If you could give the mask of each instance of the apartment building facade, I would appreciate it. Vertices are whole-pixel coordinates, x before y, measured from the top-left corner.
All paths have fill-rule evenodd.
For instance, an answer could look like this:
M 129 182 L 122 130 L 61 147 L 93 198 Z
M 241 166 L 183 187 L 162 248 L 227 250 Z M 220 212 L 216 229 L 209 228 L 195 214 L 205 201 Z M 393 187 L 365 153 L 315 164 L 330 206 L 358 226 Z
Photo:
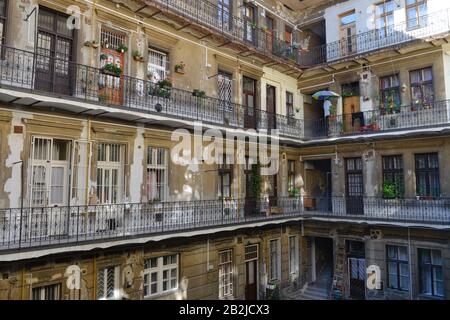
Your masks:
M 0 174 L 0 299 L 308 299 L 308 288 L 325 287 L 323 298 L 412 299 L 449 297 L 449 264 L 450 186 L 447 177 L 450 153 L 449 123 L 450 109 L 449 47 L 450 9 L 436 1 L 375 2 L 343 1 L 294 4 L 290 1 L 98 1 L 32 1 L 20 2 L 0 0 L 1 45 Z M 225 137 L 214 154 L 215 162 L 195 150 L 197 137 L 205 148 L 211 140 L 202 140 L 209 129 Z M 334 111 L 326 118 L 321 104 L 310 96 L 320 90 L 333 90 L 342 97 L 333 101 Z M 279 148 L 267 155 L 278 169 L 276 174 L 262 175 L 261 158 L 252 156 L 251 149 L 269 150 L 274 144 Z M 191 143 L 190 163 L 176 149 L 184 134 Z M 234 139 L 241 136 L 248 137 L 240 144 Z

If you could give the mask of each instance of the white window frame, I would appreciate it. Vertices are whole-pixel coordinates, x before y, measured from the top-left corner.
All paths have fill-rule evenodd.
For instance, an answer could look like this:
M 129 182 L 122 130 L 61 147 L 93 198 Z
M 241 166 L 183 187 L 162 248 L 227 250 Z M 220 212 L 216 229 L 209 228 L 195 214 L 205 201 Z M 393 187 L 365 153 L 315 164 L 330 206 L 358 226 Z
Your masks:
M 292 235 L 288 237 L 288 241 L 289 249 L 288 247 L 289 253 L 289 273 L 292 274 L 297 274 L 299 271 L 299 255 L 298 236 L 296 235 Z M 294 252 L 291 251 L 293 250 Z
M 169 165 L 169 150 L 165 148 L 149 146 L 147 148 L 147 157 L 146 180 L 146 192 L 147 200 L 150 201 L 156 200 L 157 198 L 150 199 L 149 181 L 150 177 L 149 173 L 152 171 L 157 173 L 157 175 L 160 174 L 164 182 L 165 183 L 160 184 L 156 183 L 152 184 L 154 189 L 152 192 L 153 196 L 157 195 L 161 195 L 159 201 L 165 201 L 168 199 L 169 191 L 169 183 L 168 179 Z M 161 155 L 165 158 L 161 162 Z M 159 188 L 163 188 L 162 192 L 160 192 Z
M 29 189 L 30 191 L 30 206 L 36 207 L 57 206 L 62 206 L 67 205 L 69 192 L 69 178 L 71 166 L 71 156 L 73 144 L 73 140 L 50 137 L 38 136 L 32 136 L 31 159 L 31 173 Z M 63 168 L 62 197 L 62 201 L 57 203 L 52 200 L 52 191 L 53 183 L 52 179 L 53 175 L 53 169 L 57 168 Z M 35 185 L 36 171 L 38 167 L 42 167 L 45 173 L 42 190 L 43 194 L 43 198 L 39 203 L 35 202 Z M 53 148 L 55 139 L 56 140 L 64 141 L 67 145 L 66 156 L 67 160 L 53 160 Z M 47 146 L 45 151 L 46 155 L 41 159 L 36 159 L 35 156 L 40 141 L 47 143 Z
M 118 266 L 111 266 L 109 267 L 101 268 L 96 272 L 98 272 L 97 277 L 97 290 L 96 294 L 98 300 L 116 300 L 120 298 L 120 284 L 119 280 L 120 272 L 120 267 Z M 108 286 L 108 282 L 107 280 L 108 276 L 108 272 L 112 269 L 114 273 L 114 282 L 113 295 L 110 297 L 107 296 Z M 101 275 L 102 272 L 103 274 L 103 286 L 102 291 L 103 289 L 103 295 L 99 295 L 100 284 L 98 280 Z
M 172 254 L 156 257 L 151 257 L 145 260 L 143 276 L 143 294 L 144 298 L 148 298 L 160 295 L 165 294 L 176 292 L 179 288 L 179 254 Z M 151 288 L 152 284 L 156 284 L 156 292 L 152 293 Z M 156 272 L 156 281 L 152 281 L 151 276 Z M 163 286 L 165 281 L 169 282 L 166 291 Z M 164 259 L 170 259 L 170 263 L 164 264 Z M 156 266 L 152 267 L 151 260 L 156 261 Z M 168 278 L 164 280 L 164 272 L 167 272 Z M 176 284 L 173 288 L 171 284 L 174 279 Z M 150 263 L 150 267 L 145 267 L 146 263 Z M 172 276 L 172 271 L 175 270 L 175 277 Z M 172 260 L 175 256 L 175 262 L 172 262 Z M 147 288 L 147 295 L 145 292 L 145 288 Z
M 233 279 L 234 275 L 233 268 L 233 249 L 228 249 L 219 252 L 218 257 L 219 284 L 219 299 L 223 299 L 232 298 L 234 293 L 233 287 L 234 283 Z M 222 256 L 229 256 L 229 260 L 222 260 Z M 228 273 L 226 268 L 228 265 Z
M 168 75 L 168 72 L 167 67 L 169 59 L 169 55 L 167 53 L 150 47 L 148 50 L 149 58 L 148 57 L 147 71 L 149 74 L 153 74 L 150 80 L 155 83 L 159 82 L 158 81 L 166 79 Z M 161 61 L 162 67 L 160 64 L 152 63 L 152 58 L 156 58 L 161 60 L 162 62 Z M 155 76 L 155 73 L 159 74 L 157 75 L 159 76 Z
M 269 240 L 269 281 L 280 281 L 281 279 L 281 239 L 279 238 L 275 238 L 277 239 L 273 239 Z M 272 254 L 275 253 L 276 255 L 276 262 L 275 260 L 276 265 L 276 269 L 274 269 L 273 260 Z M 272 251 L 273 247 L 272 246 L 273 243 L 276 243 L 276 252 Z
M 125 151 L 126 149 L 124 144 L 116 143 L 100 142 L 96 151 L 98 158 L 100 145 L 105 145 L 105 160 L 100 161 L 97 157 L 97 196 L 99 192 L 98 188 L 104 188 L 100 192 L 101 198 L 97 198 L 97 202 L 100 204 L 110 204 L 119 203 L 122 201 L 124 193 L 124 165 Z M 118 147 L 119 155 L 119 161 L 111 161 L 110 154 L 111 146 L 115 146 Z M 115 186 L 113 183 L 113 174 L 114 170 L 117 170 L 117 180 Z M 102 174 L 102 183 L 99 187 L 99 174 Z M 108 185 L 105 184 L 105 178 L 108 177 L 109 181 Z M 113 199 L 114 191 L 114 187 L 116 190 L 116 199 Z

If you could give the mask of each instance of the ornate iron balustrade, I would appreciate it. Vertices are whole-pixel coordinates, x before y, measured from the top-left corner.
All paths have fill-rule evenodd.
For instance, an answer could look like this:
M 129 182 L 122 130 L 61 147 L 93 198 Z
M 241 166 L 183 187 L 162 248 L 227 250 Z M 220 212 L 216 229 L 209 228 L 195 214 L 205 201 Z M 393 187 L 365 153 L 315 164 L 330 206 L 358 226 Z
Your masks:
M 371 134 L 381 132 L 393 131 L 403 129 L 409 129 L 430 127 L 440 125 L 450 125 L 450 100 L 444 100 L 423 104 L 406 106 L 387 111 L 381 109 L 375 110 L 335 116 L 331 116 L 327 119 L 324 118 L 305 122 L 305 138 L 309 139 L 333 137 L 341 137 L 358 134 Z
M 115 240 L 166 234 L 175 234 L 190 231 L 231 226 L 249 225 L 256 222 L 268 222 L 294 218 L 317 219 L 331 219 L 339 221 L 379 222 L 391 224 L 413 224 L 419 226 L 436 226 L 450 228 L 450 199 L 386 199 L 374 197 L 340 197 L 334 196 L 309 198 L 297 197 L 286 197 L 274 199 L 248 200 L 223 200 L 123 204 L 89 205 L 65 207 L 55 207 L 12 209 L 0 209 L 0 251 L 51 246 L 65 246 L 96 242 L 106 242 Z
M 276 57 L 291 63 L 296 63 L 299 58 L 299 50 L 297 46 L 291 44 L 280 38 L 273 32 L 269 31 L 250 23 L 220 7 L 206 0 L 147 0 L 146 4 L 156 3 L 165 8 L 179 15 L 208 27 L 209 29 L 219 33 L 233 40 L 252 48 L 262 54 L 269 57 Z
M 268 129 L 267 119 L 276 118 L 276 128 L 282 128 L 281 134 L 292 137 L 300 137 L 302 130 L 302 124 L 300 120 L 248 107 L 228 101 L 206 96 L 197 96 L 192 92 L 176 88 L 166 85 L 111 72 L 111 71 L 92 67 L 50 57 L 44 54 L 40 54 L 0 45 L 0 84 L 5 87 L 78 100 L 94 104 L 99 104 L 120 109 L 166 116 L 172 118 L 193 120 L 228 127 L 237 128 Z
M 378 28 L 365 32 L 357 34 L 347 38 L 315 47 L 305 51 L 301 50 L 298 55 L 298 60 L 297 62 L 300 66 L 307 67 L 338 61 L 345 58 L 361 55 L 392 47 L 400 46 L 405 44 L 432 36 L 450 32 L 450 9 L 419 17 L 419 19 L 414 19 L 384 28 Z

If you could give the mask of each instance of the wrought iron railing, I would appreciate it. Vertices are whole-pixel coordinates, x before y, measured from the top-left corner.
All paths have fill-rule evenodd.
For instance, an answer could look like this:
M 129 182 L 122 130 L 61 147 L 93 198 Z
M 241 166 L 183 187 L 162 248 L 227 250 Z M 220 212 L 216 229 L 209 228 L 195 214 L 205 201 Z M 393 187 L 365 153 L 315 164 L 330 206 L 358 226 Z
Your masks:
M 176 118 L 200 121 L 207 123 L 236 128 L 269 129 L 279 128 L 281 134 L 292 137 L 300 137 L 302 132 L 302 121 L 287 116 L 276 114 L 211 97 L 194 95 L 193 92 L 176 88 L 159 83 L 127 76 L 121 73 L 115 74 L 108 70 L 88 66 L 50 57 L 47 53 L 36 53 L 0 45 L 0 85 L 17 89 L 65 97 L 91 103 L 101 104 L 120 109 L 135 111 Z M 276 119 L 272 122 L 268 123 L 269 119 Z
M 403 129 L 412 129 L 420 127 L 424 128 L 433 126 L 450 124 L 450 100 L 432 102 L 417 104 L 390 109 L 386 111 L 381 108 L 375 110 L 334 116 L 332 115 L 327 118 L 305 121 L 304 126 L 305 134 L 305 138 L 309 139 L 333 137 L 341 137 L 349 135 L 371 134 L 381 132 L 398 130 Z
M 364 54 L 390 47 L 403 45 L 410 42 L 415 41 L 450 31 L 450 9 L 446 9 L 441 11 L 426 15 L 397 24 L 383 28 L 376 28 L 372 30 L 354 35 L 337 41 L 325 44 L 306 50 L 301 50 L 298 55 L 298 65 L 305 67 L 309 67 L 335 61 L 341 59 Z
M 12 209 L 0 209 L 0 251 L 50 246 L 73 245 L 95 242 L 101 242 L 138 237 L 166 234 L 236 225 L 243 225 L 257 222 L 282 220 L 295 217 L 309 219 L 332 219 L 364 222 L 403 223 L 428 226 L 436 225 L 450 227 L 450 199 L 437 199 L 431 200 L 427 198 L 397 199 L 387 199 L 372 197 L 341 197 L 335 196 L 306 198 L 300 197 L 286 197 L 273 199 L 249 200 L 222 200 L 125 204 L 89 205 L 65 207 L 56 207 Z
M 147 0 L 146 3 L 150 4 L 155 3 L 182 16 L 191 21 L 194 21 L 205 26 L 210 30 L 215 31 L 235 41 L 242 43 L 267 56 L 279 58 L 288 62 L 294 63 L 298 61 L 298 47 L 279 38 L 274 31 L 268 30 L 259 26 L 255 23 L 248 22 L 224 9 L 206 0 Z

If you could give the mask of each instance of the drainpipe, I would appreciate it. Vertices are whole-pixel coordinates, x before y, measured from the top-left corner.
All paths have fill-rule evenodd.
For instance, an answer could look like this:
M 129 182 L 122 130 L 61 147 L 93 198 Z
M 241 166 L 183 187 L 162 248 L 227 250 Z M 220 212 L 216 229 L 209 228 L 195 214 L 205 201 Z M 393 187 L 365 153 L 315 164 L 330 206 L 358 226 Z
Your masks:
M 88 134 L 86 148 L 86 153 L 87 151 L 86 158 L 86 172 L 85 193 L 85 205 L 89 205 L 89 178 L 90 172 L 91 152 L 91 124 L 90 115 L 87 120 L 87 126 Z

